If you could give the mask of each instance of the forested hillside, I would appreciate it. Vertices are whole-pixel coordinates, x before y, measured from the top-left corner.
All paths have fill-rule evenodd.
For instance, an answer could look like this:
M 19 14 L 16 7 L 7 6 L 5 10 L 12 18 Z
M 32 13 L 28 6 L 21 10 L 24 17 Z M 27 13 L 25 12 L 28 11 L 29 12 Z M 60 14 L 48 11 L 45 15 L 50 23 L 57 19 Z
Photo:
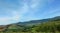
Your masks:
M 1 31 L 0 32 L 6 32 L 7 33 L 8 32 L 8 33 L 11 33 L 11 32 L 14 33 L 14 32 L 17 32 L 20 33 L 20 32 L 29 32 L 29 33 L 35 33 L 35 32 L 39 32 L 42 33 L 43 32 L 43 33 L 45 32 L 45 33 L 48 33 L 48 32 L 51 33 L 52 32 L 52 33 L 60 33 L 60 17 L 55 17 L 55 18 L 52 18 L 47 21 L 41 23 L 36 24 L 37 23 L 37 20 L 35 24 L 31 25 L 31 23 L 29 21 L 30 25 L 26 23 L 27 25 L 24 24 L 24 25 L 21 25 L 20 23 L 18 24 L 16 23 L 14 24 L 7 25 L 5 26 L 4 30 Z M 39 20 L 38 22 L 40 22 Z M 47 20 L 45 19 L 45 20 Z M 2 27 L 0 26 L 0 27 Z M 25 22 L 24 22 L 25 23 Z M 31 25 L 31 26 L 30 25 Z

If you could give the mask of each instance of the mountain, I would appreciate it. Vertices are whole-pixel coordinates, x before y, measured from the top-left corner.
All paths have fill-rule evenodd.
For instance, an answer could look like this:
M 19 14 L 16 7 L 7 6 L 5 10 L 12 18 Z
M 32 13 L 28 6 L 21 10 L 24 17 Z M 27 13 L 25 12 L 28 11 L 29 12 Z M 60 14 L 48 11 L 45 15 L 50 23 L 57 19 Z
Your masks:
M 34 25 L 46 22 L 54 20 L 58 20 L 59 19 L 60 21 L 60 16 L 57 16 L 57 17 L 45 19 L 39 20 L 35 20 L 23 22 L 16 23 L 16 24 L 21 25 Z
M 49 21 L 49 19 L 45 19 L 41 20 L 35 20 L 23 22 L 16 23 L 16 24 L 21 25 L 34 25 L 38 24 Z
M 13 31 L 14 32 L 16 31 L 16 32 L 22 32 L 23 30 L 25 33 L 26 31 L 35 31 L 36 29 L 38 29 L 38 31 L 41 31 L 39 30 L 41 26 L 42 27 L 43 26 L 43 28 L 41 28 L 43 31 L 46 28 L 47 30 L 46 31 L 48 31 L 48 29 L 47 26 L 51 27 L 52 28 L 53 26 L 55 26 L 55 23 L 57 27 L 56 28 L 58 28 L 60 30 L 60 27 L 59 26 L 60 26 L 60 16 L 54 17 L 54 18 L 42 19 L 42 20 L 32 20 L 32 21 L 18 22 L 19 23 L 9 24 L 9 25 L 0 25 L 0 31 L 4 31 L 5 33 L 7 30 L 8 32 Z M 33 27 L 33 30 L 32 30 Z M 52 27 L 51 26 L 52 26 Z M 39 29 L 38 28 L 39 28 Z M 55 29 L 55 28 L 54 28 Z

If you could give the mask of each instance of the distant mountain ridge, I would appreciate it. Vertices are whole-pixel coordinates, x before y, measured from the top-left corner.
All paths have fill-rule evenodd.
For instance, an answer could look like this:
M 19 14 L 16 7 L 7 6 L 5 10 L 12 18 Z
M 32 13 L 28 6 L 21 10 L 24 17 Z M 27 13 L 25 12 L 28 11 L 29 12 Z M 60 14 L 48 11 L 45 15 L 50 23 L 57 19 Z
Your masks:
M 26 22 L 18 22 L 19 23 L 9 24 L 9 25 L 2 25 L 0 26 L 0 30 L 9 29 L 9 28 L 14 28 L 14 27 L 16 28 L 19 29 L 18 27 L 22 27 L 20 28 L 22 30 L 24 27 L 26 27 L 26 26 L 32 26 L 32 25 L 36 25 L 41 23 L 48 22 L 48 21 L 53 21 L 53 20 L 56 20 L 57 21 L 59 20 L 60 21 L 60 16 L 54 17 L 54 18 L 42 19 L 42 20 L 32 20 L 32 21 L 26 21 Z M 1 29 L 1 27 L 4 27 Z M 12 27 L 12 26 L 14 26 Z M 22 28 L 22 29 L 21 28 Z
M 57 16 L 57 17 L 45 19 L 39 20 L 35 20 L 23 22 L 19 22 L 15 24 L 26 25 L 33 24 L 33 25 L 45 22 L 51 21 L 56 19 L 60 19 L 60 16 Z

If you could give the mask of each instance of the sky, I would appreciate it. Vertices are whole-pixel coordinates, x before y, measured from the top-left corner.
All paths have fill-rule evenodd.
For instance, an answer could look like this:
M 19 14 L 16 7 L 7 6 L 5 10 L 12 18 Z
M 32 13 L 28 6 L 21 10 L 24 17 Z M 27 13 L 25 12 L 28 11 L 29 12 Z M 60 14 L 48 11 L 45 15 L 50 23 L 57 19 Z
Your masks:
M 21 22 L 33 20 L 43 19 L 50 18 L 57 16 L 60 16 L 60 0 L 0 0 L 0 25 L 4 25 L 14 23 L 20 22 L 21 20 Z

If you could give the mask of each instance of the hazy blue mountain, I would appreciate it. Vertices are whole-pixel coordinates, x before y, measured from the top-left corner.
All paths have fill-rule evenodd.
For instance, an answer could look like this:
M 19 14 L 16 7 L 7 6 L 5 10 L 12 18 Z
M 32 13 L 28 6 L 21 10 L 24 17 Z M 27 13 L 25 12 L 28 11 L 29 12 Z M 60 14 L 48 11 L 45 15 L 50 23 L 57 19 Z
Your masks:
M 54 20 L 58 20 L 59 19 L 60 21 L 60 16 L 57 16 L 57 17 L 45 19 L 39 20 L 33 20 L 31 21 L 19 22 L 15 24 L 22 25 L 34 25 L 39 24 L 45 22 L 51 21 Z

